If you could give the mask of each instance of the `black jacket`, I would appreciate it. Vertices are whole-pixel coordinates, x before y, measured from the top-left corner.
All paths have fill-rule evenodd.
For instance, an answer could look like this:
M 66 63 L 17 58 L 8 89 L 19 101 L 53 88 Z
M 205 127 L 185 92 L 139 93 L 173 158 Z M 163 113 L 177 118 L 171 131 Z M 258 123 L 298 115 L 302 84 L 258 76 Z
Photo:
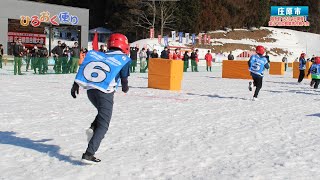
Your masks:
M 152 51 L 148 50 L 146 52 L 147 56 L 147 60 L 150 58 Z
M 158 58 L 159 57 L 158 53 L 154 53 L 152 52 L 150 56 L 152 58 Z
M 80 56 L 80 51 L 79 47 L 72 47 L 71 56 L 77 58 L 81 57 Z
M 63 56 L 64 57 L 68 57 L 68 52 L 69 54 L 70 50 L 64 50 L 63 53 L 62 57 Z
M 193 60 L 197 59 L 196 58 L 196 53 L 194 52 L 192 52 L 190 58 Z
M 164 50 L 161 52 L 161 56 L 160 57 L 164 59 L 169 59 L 169 56 L 168 51 Z
M 48 55 L 48 49 L 43 47 L 39 49 L 39 56 L 42 57 L 47 57 Z
M 131 48 L 130 53 L 130 58 L 133 60 L 137 60 L 137 54 L 139 50 L 139 48 L 138 48 L 134 47 L 136 48 Z
M 228 60 L 234 60 L 234 56 L 231 54 L 228 55 Z
M 183 61 L 188 61 L 189 60 L 189 56 L 186 52 L 183 57 Z
M 32 57 L 40 57 L 39 49 L 35 49 L 33 48 L 30 52 Z
M 58 54 L 58 56 L 62 56 L 63 54 L 63 49 L 65 49 L 61 46 L 57 46 L 53 48 L 51 52 L 54 54 Z
M 21 44 L 17 44 L 17 42 L 14 46 L 13 51 L 13 55 L 16 57 L 22 57 L 22 55 L 21 55 L 23 51 L 23 46 Z
M 2 57 L 4 53 L 3 48 L 1 48 L 0 51 L 0 57 Z

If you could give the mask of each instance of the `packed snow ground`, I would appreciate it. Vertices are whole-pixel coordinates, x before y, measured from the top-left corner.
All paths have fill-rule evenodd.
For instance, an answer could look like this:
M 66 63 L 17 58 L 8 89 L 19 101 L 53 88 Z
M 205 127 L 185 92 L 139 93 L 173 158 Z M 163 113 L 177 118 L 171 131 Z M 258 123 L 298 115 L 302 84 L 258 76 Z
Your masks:
M 213 72 L 206 72 L 201 66 L 199 73 L 185 72 L 182 91 L 174 92 L 147 88 L 147 74 L 133 73 L 129 79 L 130 91 L 126 95 L 120 91 L 115 94 L 114 112 L 109 130 L 96 155 L 102 162 L 95 166 L 81 165 L 79 161 L 87 145 L 85 131 L 96 115 L 96 111 L 87 98 L 85 90 L 81 90 L 77 100 L 70 97 L 70 89 L 75 75 L 35 75 L 31 73 L 21 76 L 13 76 L 11 70 L 0 70 L 0 120 L 0 150 L 1 154 L 0 167 L 0 180 L 34 179 L 191 179 L 320 179 L 320 92 L 309 87 L 309 80 L 305 80 L 300 85 L 291 76 L 291 70 L 283 76 L 274 76 L 266 75 L 258 101 L 250 101 L 252 93 L 247 90 L 248 80 L 221 79 L 221 67 L 214 67 Z M 13 68 L 6 65 L 6 69 Z

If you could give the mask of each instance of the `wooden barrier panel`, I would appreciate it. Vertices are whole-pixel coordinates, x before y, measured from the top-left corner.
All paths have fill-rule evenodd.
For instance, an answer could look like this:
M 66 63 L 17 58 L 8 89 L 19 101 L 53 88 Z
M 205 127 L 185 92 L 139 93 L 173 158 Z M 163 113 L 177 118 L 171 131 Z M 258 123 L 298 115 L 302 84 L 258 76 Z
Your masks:
M 151 58 L 149 59 L 148 74 L 148 87 L 151 88 L 161 89 L 168 90 L 181 90 L 181 84 L 183 77 L 183 61 L 179 60 L 172 60 L 157 58 Z
M 226 78 L 241 79 L 251 79 L 251 75 L 250 74 L 248 65 L 248 61 L 229 60 L 228 60 L 223 60 L 222 69 L 222 78 Z
M 270 69 L 269 74 L 272 75 L 284 75 L 285 63 L 281 62 L 270 62 Z
M 299 62 L 293 62 L 293 78 L 298 78 L 300 73 L 299 66 Z M 310 74 L 307 78 L 307 75 L 308 71 L 312 64 L 312 62 L 307 62 L 306 65 L 305 74 L 305 78 L 310 79 L 311 79 L 311 75 Z
M 288 67 L 293 67 L 293 63 L 288 63 Z

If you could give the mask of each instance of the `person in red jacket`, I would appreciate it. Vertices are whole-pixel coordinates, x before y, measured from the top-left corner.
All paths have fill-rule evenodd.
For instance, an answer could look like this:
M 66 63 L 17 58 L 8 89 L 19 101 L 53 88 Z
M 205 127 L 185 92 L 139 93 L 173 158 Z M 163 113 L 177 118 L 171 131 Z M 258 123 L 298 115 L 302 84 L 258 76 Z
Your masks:
M 212 60 L 212 56 L 210 52 L 210 51 L 209 49 L 206 55 L 205 54 L 206 65 L 206 69 L 208 72 L 210 68 L 210 73 L 212 71 L 211 68 Z
M 181 60 L 181 58 L 180 53 L 178 49 L 175 49 L 174 53 L 173 54 L 173 60 Z

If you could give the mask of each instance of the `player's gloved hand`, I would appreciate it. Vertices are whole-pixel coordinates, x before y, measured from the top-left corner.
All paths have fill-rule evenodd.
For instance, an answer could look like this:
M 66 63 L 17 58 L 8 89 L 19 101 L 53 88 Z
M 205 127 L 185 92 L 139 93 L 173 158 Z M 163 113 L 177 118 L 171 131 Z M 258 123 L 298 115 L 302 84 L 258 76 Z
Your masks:
M 129 91 L 128 82 L 127 78 L 121 78 L 122 91 L 125 93 L 127 93 Z
M 76 98 L 76 93 L 79 94 L 79 86 L 75 81 L 71 89 L 71 96 L 74 98 Z

